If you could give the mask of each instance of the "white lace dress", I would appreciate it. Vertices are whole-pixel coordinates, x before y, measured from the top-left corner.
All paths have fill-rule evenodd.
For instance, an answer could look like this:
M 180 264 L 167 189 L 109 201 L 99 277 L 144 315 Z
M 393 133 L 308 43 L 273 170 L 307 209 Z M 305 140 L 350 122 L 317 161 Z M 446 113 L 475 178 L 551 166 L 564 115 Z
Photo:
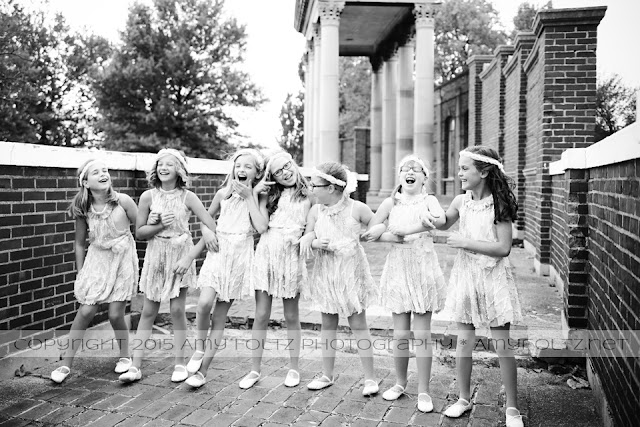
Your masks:
M 92 205 L 86 219 L 89 230 L 89 245 L 82 269 L 78 272 L 74 287 L 74 293 L 76 298 L 81 304 L 92 305 L 117 301 L 129 301 L 136 292 L 138 277 L 138 259 L 134 240 L 129 228 L 122 230 L 117 230 L 112 215 L 115 210 L 125 211 L 121 206 L 106 205 L 104 209 L 100 212 L 95 211 Z
M 220 213 L 217 223 L 216 232 L 219 248 L 218 252 L 208 252 L 201 268 L 197 283 L 198 288 L 211 287 L 217 292 L 217 300 L 228 301 L 245 298 L 251 296 L 251 272 L 254 256 L 254 235 L 256 231 L 251 223 L 248 202 L 234 192 L 230 197 L 221 201 L 220 206 Z
M 380 283 L 380 304 L 394 313 L 414 312 L 423 314 L 427 312 L 439 312 L 444 306 L 446 295 L 446 286 L 444 277 L 435 251 L 431 232 L 424 232 L 411 235 L 405 237 L 405 243 L 393 244 L 391 250 L 387 256 Z M 389 226 L 394 226 L 417 223 L 429 212 L 427 199 L 432 196 L 421 194 L 413 196 L 407 196 L 401 193 L 396 193 L 395 203 L 389 215 Z
M 292 201 L 293 189 L 285 188 L 278 201 L 277 209 L 270 216 L 268 230 L 261 236 L 255 252 L 255 260 L 252 272 L 253 289 L 257 291 L 265 291 L 270 295 L 277 298 L 295 298 L 299 293 L 304 298 L 308 297 L 307 274 L 305 260 L 299 255 L 299 247 L 296 243 L 303 233 L 306 222 L 306 200 L 298 201 Z
M 162 215 L 171 212 L 175 214 L 175 220 L 170 226 L 163 229 L 148 241 L 139 287 L 149 300 L 159 302 L 179 296 L 181 288 L 194 286 L 196 277 L 195 263 L 192 263 L 188 271 L 182 276 L 174 274 L 173 270 L 177 262 L 193 248 L 192 236 L 189 229 L 189 220 L 191 213 L 185 203 L 187 191 L 179 188 L 169 191 L 155 188 L 150 190 L 152 197 L 151 212 L 158 212 Z
M 492 257 L 459 249 L 451 273 L 449 291 L 445 307 L 456 322 L 472 324 L 476 327 L 496 327 L 509 323 L 516 324 L 522 321 L 521 308 L 510 264 L 507 257 Z M 494 224 L 494 205 L 492 196 L 476 201 L 472 200 L 471 193 L 467 192 L 464 197 L 460 211 L 459 231 L 463 237 L 479 241 L 497 242 L 496 228 Z
M 368 262 L 363 248 L 359 241 L 360 225 L 352 216 L 352 211 L 354 203 L 351 199 L 343 198 L 340 202 L 330 207 L 319 205 L 318 216 L 314 229 L 317 239 L 330 239 L 329 250 L 314 250 L 316 255 L 309 282 L 312 304 L 312 309 L 325 313 L 349 316 L 363 311 L 372 303 L 376 301 L 377 291 L 372 278 Z

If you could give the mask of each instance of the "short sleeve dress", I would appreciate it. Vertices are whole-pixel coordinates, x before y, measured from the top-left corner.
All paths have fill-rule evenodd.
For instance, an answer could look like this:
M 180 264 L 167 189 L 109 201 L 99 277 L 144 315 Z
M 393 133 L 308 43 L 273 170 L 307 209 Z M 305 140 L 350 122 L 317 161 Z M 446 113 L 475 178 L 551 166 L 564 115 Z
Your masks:
M 402 313 L 411 312 L 423 314 L 427 312 L 438 312 L 443 308 L 446 298 L 446 286 L 444 276 L 440 267 L 431 232 L 424 232 L 407 236 L 404 243 L 393 244 L 391 250 L 387 256 L 380 283 L 380 304 L 394 313 Z M 428 194 L 421 194 L 410 196 L 400 193 L 395 194 L 395 203 L 389 214 L 389 227 L 394 226 L 417 223 L 428 213 Z
M 163 229 L 148 241 L 139 288 L 149 300 L 158 302 L 179 296 L 181 288 L 194 286 L 196 278 L 195 261 L 184 275 L 175 275 L 173 270 L 177 262 L 193 248 L 192 236 L 189 229 L 189 220 L 191 212 L 185 203 L 187 190 L 177 188 L 170 191 L 166 191 L 159 188 L 150 189 L 152 197 L 151 212 L 157 212 L 162 215 L 171 212 L 175 214 L 175 220 L 170 226 Z
M 354 201 L 345 197 L 333 206 L 318 205 L 318 216 L 314 229 L 317 239 L 330 239 L 330 250 L 317 250 L 312 271 L 309 280 L 312 308 L 323 313 L 343 315 L 347 317 L 365 310 L 368 306 L 376 301 L 377 293 L 364 250 L 359 240 L 360 224 L 352 216 Z
M 201 268 L 197 283 L 198 288 L 211 287 L 217 292 L 217 300 L 228 302 L 235 299 L 241 299 L 251 296 L 251 272 L 254 256 L 254 236 L 256 231 L 251 222 L 248 202 L 234 192 L 231 196 L 221 201 L 220 206 L 220 213 L 217 223 L 216 232 L 219 248 L 217 252 L 208 252 Z
M 102 211 L 98 212 L 91 206 L 86 218 L 89 230 L 89 247 L 82 268 L 78 273 L 74 287 L 74 293 L 76 298 L 81 304 L 90 305 L 120 301 L 129 301 L 137 291 L 138 271 L 138 259 L 134 240 L 129 228 L 120 231 L 116 228 L 113 218 L 113 213 L 117 210 L 125 211 L 120 205 L 115 206 L 108 204 Z
M 476 327 L 497 327 L 508 323 L 517 324 L 522 322 L 521 306 L 508 257 L 493 257 L 459 249 L 454 262 L 451 273 L 449 291 L 445 307 L 456 322 L 472 324 Z M 492 195 L 477 201 L 472 199 L 471 192 L 466 192 L 459 211 L 460 215 L 459 232 L 463 237 L 479 241 L 494 242 L 498 241 L 495 223 L 494 204 Z
M 270 217 L 267 231 L 261 235 L 260 240 L 256 248 L 254 265 L 252 271 L 253 289 L 257 291 L 264 291 L 273 297 L 280 298 L 295 298 L 299 293 L 303 297 L 308 297 L 307 274 L 305 260 L 299 255 L 299 247 L 296 243 L 303 233 L 306 222 L 306 199 L 299 201 L 291 200 L 294 193 L 294 188 L 285 188 L 278 201 L 277 208 Z

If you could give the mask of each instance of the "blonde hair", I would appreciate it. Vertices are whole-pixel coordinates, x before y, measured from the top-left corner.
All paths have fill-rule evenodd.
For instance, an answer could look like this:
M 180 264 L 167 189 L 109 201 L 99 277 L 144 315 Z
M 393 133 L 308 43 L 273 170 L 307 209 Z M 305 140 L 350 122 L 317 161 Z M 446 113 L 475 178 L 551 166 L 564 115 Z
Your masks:
M 180 160 L 181 159 L 176 158 L 176 167 L 177 175 L 176 186 L 181 189 L 189 187 L 191 184 L 191 177 Z M 153 166 L 151 170 L 147 172 L 147 178 L 149 187 L 153 188 L 157 188 L 161 187 L 161 183 L 157 175 L 157 168 L 159 160 L 169 155 L 174 157 L 176 156 L 168 152 L 167 154 L 156 158 L 154 162 Z M 186 163 L 186 157 L 183 151 L 179 151 L 183 157 Z
M 99 161 L 96 159 L 89 159 L 79 167 L 76 173 L 78 180 L 79 190 L 72 200 L 66 212 L 74 218 L 86 218 L 94 199 L 90 190 L 82 184 L 86 181 L 90 169 L 85 169 L 90 163 Z M 112 186 L 110 186 L 107 192 L 107 198 L 106 203 L 116 207 L 119 203 L 117 193 L 114 191 Z
M 272 175 L 271 168 L 271 164 L 274 159 L 278 157 L 283 157 L 292 163 L 292 169 L 294 169 L 297 176 L 295 181 L 293 194 L 291 197 L 292 201 L 305 201 L 308 197 L 308 183 L 305 177 L 300 172 L 297 165 L 289 153 L 282 151 L 271 155 L 266 163 L 267 165 L 265 172 L 267 181 L 272 181 L 276 183 L 269 189 L 267 204 L 267 208 L 269 215 L 273 214 L 276 210 L 281 195 L 285 187 L 277 182 Z
M 225 178 L 221 186 L 227 188 L 227 198 L 231 196 L 232 193 L 231 188 L 231 182 L 236 178 L 235 173 L 235 163 L 240 156 L 248 155 L 254 157 L 254 165 L 257 172 L 252 185 L 253 186 L 263 177 L 265 168 L 264 157 L 255 149 L 244 148 L 239 150 L 231 156 L 229 160 L 232 162 L 231 171 Z

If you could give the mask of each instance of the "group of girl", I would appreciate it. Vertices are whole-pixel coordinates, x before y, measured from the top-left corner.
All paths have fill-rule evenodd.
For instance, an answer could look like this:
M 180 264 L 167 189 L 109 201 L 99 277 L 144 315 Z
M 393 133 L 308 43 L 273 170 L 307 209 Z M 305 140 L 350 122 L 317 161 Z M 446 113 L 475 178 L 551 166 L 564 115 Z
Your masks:
M 298 304 L 299 298 L 310 298 L 314 309 L 322 313 L 322 372 L 306 386 L 316 391 L 334 384 L 335 341 L 339 315 L 346 316 L 356 339 L 364 373 L 363 396 L 377 394 L 379 382 L 375 377 L 371 339 L 366 319 L 366 308 L 377 303 L 393 312 L 396 384 L 382 394 L 385 400 L 397 400 L 406 391 L 412 314 L 418 372 L 418 409 L 424 413 L 434 410 L 429 391 L 432 359 L 430 315 L 446 307 L 458 324 L 457 369 L 460 399 L 443 413 L 457 418 L 472 408 L 470 381 L 476 327 L 490 327 L 496 342 L 506 394 L 506 425 L 523 426 L 517 407 L 516 366 L 512 351 L 507 346 L 510 324 L 521 320 L 520 307 L 507 257 L 511 246 L 511 224 L 518 208 L 508 179 L 494 149 L 475 145 L 460 152 L 459 175 L 464 194 L 456 197 L 445 213 L 434 196 L 425 192 L 429 171 L 421 159 L 411 155 L 399 162 L 399 185 L 374 213 L 364 204 L 348 197 L 355 188 L 355 180 L 345 167 L 332 161 L 318 165 L 308 183 L 289 154 L 281 151 L 265 161 L 257 150 L 241 149 L 232 158 L 233 168 L 207 210 L 195 194 L 187 189 L 190 183 L 186 158 L 176 149 L 161 149 L 147 178 L 151 188 L 141 195 L 139 209 L 129 196 L 114 191 L 106 164 L 98 160 L 87 161 L 78 171 L 80 190 L 69 209 L 76 221 L 76 258 L 78 273 L 74 292 L 81 305 L 70 330 L 70 346 L 61 366 L 52 372 L 51 379 L 59 384 L 70 374 L 73 357 L 99 304 L 109 302 L 109 317 L 120 346 L 120 358 L 114 369 L 124 383 L 142 379 L 143 344 L 129 357 L 127 326 L 124 321 L 125 304 L 139 288 L 145 298 L 136 338 L 146 343 L 162 300 L 169 300 L 174 330 L 175 365 L 171 380 L 197 388 L 205 384 L 208 369 L 222 340 L 227 314 L 234 300 L 255 296 L 256 312 L 251 336 L 260 344 L 253 350 L 252 369 L 239 383 L 240 388 L 250 388 L 261 379 L 261 362 L 273 297 L 282 298 L 289 342 L 290 368 L 283 383 L 289 388 L 300 384 L 299 361 L 301 338 Z M 450 228 L 460 218 L 459 232 L 448 237 L 448 245 L 459 249 L 447 288 L 433 244 L 432 230 Z M 185 297 L 188 287 L 199 288 L 196 349 L 187 364 L 183 364 L 186 335 Z M 392 242 L 379 285 L 374 282 L 360 240 Z M 135 245 L 129 224 L 136 223 L 136 238 L 149 241 L 139 282 Z M 194 246 L 188 224 L 192 213 L 202 222 L 202 239 Z M 197 278 L 194 261 L 206 247 L 207 254 Z M 313 255 L 313 269 L 307 275 L 306 258 Z M 87 230 L 90 244 L 85 257 Z M 261 235 L 254 250 L 254 235 Z

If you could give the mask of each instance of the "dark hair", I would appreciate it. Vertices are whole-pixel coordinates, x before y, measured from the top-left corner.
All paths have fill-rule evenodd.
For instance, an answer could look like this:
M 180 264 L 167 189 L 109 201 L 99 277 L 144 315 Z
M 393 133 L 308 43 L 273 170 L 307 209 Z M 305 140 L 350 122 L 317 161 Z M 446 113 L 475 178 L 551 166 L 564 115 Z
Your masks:
M 277 209 L 279 200 L 283 191 L 284 191 L 285 187 L 277 182 L 272 175 L 271 170 L 271 161 L 276 155 L 274 154 L 264 162 L 268 165 L 265 168 L 265 173 L 267 181 L 272 181 L 276 183 L 271 186 L 268 194 L 267 205 L 268 215 L 271 216 Z M 302 201 L 307 199 L 309 194 L 308 187 L 308 183 L 305 177 L 300 172 L 297 165 L 293 159 L 290 159 L 293 169 L 297 175 L 293 193 L 291 197 L 292 201 Z
M 515 221 L 517 218 L 518 204 L 513 191 L 515 187 L 515 182 L 512 178 L 508 176 L 495 165 L 490 163 L 479 161 L 474 159 L 474 165 L 480 172 L 487 171 L 486 181 L 488 188 L 493 196 L 495 217 L 494 222 L 496 224 L 503 221 Z M 500 157 L 494 149 L 484 146 L 472 146 L 463 150 L 495 159 L 501 162 Z
M 346 183 L 348 179 L 347 171 L 343 165 L 339 163 L 335 162 L 326 162 L 316 166 L 316 170 L 317 169 L 322 172 Z M 339 189 L 343 192 L 346 186 L 343 186 L 331 183 L 335 187 Z M 327 183 L 329 182 L 321 177 L 318 177 Z

